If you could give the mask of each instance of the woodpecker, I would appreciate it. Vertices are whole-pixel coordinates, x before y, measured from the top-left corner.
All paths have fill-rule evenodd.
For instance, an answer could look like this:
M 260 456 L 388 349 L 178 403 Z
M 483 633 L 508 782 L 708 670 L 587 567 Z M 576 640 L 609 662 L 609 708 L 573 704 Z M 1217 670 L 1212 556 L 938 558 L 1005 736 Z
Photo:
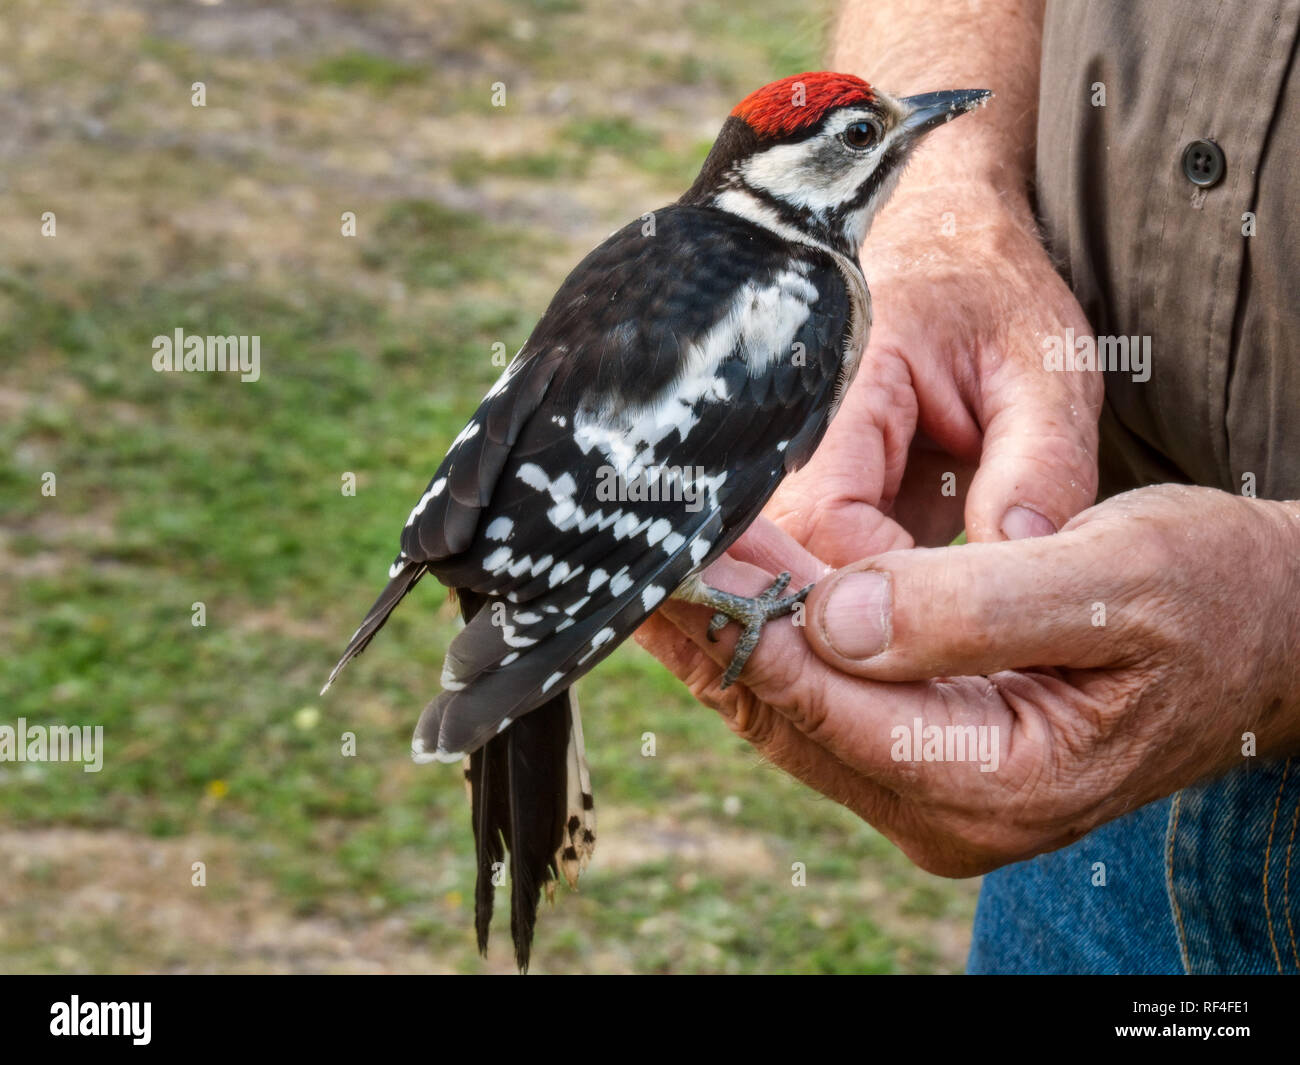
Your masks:
M 574 683 L 617 647 L 670 595 L 711 608 L 710 637 L 733 620 L 743 631 L 722 685 L 736 681 L 766 622 L 790 612 L 812 586 L 787 595 L 788 573 L 750 599 L 710 588 L 699 576 L 754 520 L 783 478 L 810 459 L 856 371 L 871 323 L 870 298 L 857 253 L 873 217 L 886 201 L 922 135 L 989 98 L 986 90 L 955 90 L 896 99 L 849 74 L 810 71 L 755 90 L 731 112 L 692 187 L 675 203 L 637 219 L 605 240 L 569 274 L 528 339 L 457 437 L 406 521 L 388 583 L 351 639 L 324 688 L 366 647 L 403 597 L 429 572 L 456 595 L 465 625 L 448 648 L 439 693 L 420 715 L 411 746 L 415 762 L 465 762 L 477 859 L 475 922 L 479 950 L 486 953 L 496 877 L 509 857 L 512 938 L 519 970 L 527 970 L 538 901 L 561 876 L 574 887 L 595 846 L 595 815 Z

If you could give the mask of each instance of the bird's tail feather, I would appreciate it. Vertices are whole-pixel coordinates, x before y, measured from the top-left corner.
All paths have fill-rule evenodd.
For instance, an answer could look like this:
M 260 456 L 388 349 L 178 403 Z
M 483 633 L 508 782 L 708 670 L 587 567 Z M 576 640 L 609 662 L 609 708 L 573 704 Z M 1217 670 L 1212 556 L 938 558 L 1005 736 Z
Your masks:
M 323 696 L 349 661 L 363 651 L 373 637 L 382 627 L 397 604 L 415 585 L 428 569 L 424 564 L 407 562 L 391 579 L 374 603 L 349 642 L 339 661 L 334 667 L 321 691 Z
M 590 861 L 596 842 L 596 823 L 593 795 L 576 692 L 571 688 L 568 692 L 570 703 L 570 724 L 566 762 L 566 807 L 563 838 L 557 861 L 560 870 L 571 888 L 577 889 L 578 877 Z
M 475 924 L 479 953 L 486 955 L 490 925 L 493 909 L 495 879 L 505 867 L 504 835 L 508 832 L 510 817 L 507 754 L 504 743 L 492 742 L 470 755 L 468 775 L 470 790 L 472 820 L 476 849 Z
M 479 951 L 486 952 L 496 886 L 508 849 L 512 938 L 519 970 L 527 971 L 540 892 L 564 870 L 571 884 L 594 846 L 594 813 L 577 708 L 568 690 L 525 714 L 469 756 L 468 776 L 476 851 L 475 922 Z M 567 828 L 576 815 L 570 808 L 576 802 L 585 813 L 576 829 L 583 850 L 574 849 L 574 861 L 564 859 L 569 842 Z M 468 621 L 481 608 L 484 598 L 462 590 L 460 594 L 461 611 Z M 570 782 L 571 771 L 579 781 L 576 800 Z
M 558 874 L 557 855 L 561 848 L 567 804 L 566 765 L 570 720 L 567 692 L 515 721 L 499 738 L 506 742 L 510 815 L 511 934 L 520 971 L 527 971 L 537 909 L 542 887 Z
M 506 849 L 510 850 L 510 930 L 520 971 L 526 971 L 542 888 L 558 875 L 559 856 L 564 844 L 564 820 L 568 810 L 566 778 L 569 723 L 568 692 L 534 709 L 469 756 L 469 798 L 477 859 L 477 878 L 474 884 L 474 929 L 478 936 L 478 953 L 487 954 L 487 929 L 491 924 L 494 891 L 506 866 Z

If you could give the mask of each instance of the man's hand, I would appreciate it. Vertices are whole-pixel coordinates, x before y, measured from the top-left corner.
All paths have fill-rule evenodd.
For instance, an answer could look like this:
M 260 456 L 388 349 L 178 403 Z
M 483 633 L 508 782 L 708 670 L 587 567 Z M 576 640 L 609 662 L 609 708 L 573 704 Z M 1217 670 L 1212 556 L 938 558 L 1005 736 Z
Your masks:
M 1096 826 L 1191 783 L 1242 764 L 1245 732 L 1253 734 L 1259 755 L 1296 748 L 1300 733 L 1300 504 L 1245 499 L 1208 489 L 1160 486 L 1127 493 L 1080 514 L 1057 535 L 1039 539 L 885 554 L 824 577 L 826 567 L 773 525 L 761 521 L 705 576 L 709 583 L 737 593 L 754 594 L 780 569 L 792 569 L 796 582 L 818 580 L 801 629 L 787 620 L 769 624 L 737 687 L 717 687 L 736 637 L 727 629 L 716 644 L 705 638 L 709 612 L 673 600 L 636 637 L 772 761 L 874 824 L 922 867 L 943 875 L 968 876 L 1071 843 Z M 898 761 L 900 729 L 912 735 L 919 726 L 976 725 L 997 729 L 997 769 L 984 773 L 976 762 Z
M 1072 327 L 1077 337 L 1090 331 L 1082 312 L 1037 240 L 1028 195 L 1033 173 L 1043 0 L 981 0 L 980 4 L 845 1 L 836 35 L 832 67 L 859 74 L 895 94 L 921 93 L 945 84 L 983 86 L 996 92 L 988 107 L 929 136 L 869 234 L 861 256 L 877 316 L 858 377 L 812 462 L 784 484 L 766 513 L 817 556 L 837 566 L 893 547 L 947 544 L 964 525 L 972 542 L 1016 539 L 1051 532 L 1095 499 L 1097 422 L 1102 390 L 1100 375 L 1044 372 L 1043 339 Z
M 893 547 L 946 544 L 965 526 L 970 541 L 996 541 L 1052 533 L 1095 498 L 1097 427 L 1103 380 L 1097 373 L 1050 373 L 1043 368 L 1043 338 L 1071 329 L 1079 337 L 1091 332 L 1082 311 L 1036 238 L 1027 208 L 1019 209 L 985 186 L 919 188 L 906 182 L 877 221 L 862 257 L 878 314 L 859 374 L 811 462 L 784 482 L 765 513 L 817 557 L 837 566 Z

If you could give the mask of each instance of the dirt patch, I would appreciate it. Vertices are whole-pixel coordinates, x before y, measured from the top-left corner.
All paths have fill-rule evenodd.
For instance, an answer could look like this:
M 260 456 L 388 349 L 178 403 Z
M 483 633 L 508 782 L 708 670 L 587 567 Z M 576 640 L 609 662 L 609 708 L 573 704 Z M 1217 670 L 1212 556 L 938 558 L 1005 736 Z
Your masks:
M 270 884 L 248 876 L 240 865 L 235 841 L 203 838 L 155 839 L 113 831 L 50 829 L 0 834 L 0 970 L 7 972 L 57 971 L 72 973 L 149 971 L 171 973 L 419 973 L 452 971 L 443 962 L 411 940 L 404 920 L 353 922 L 331 917 L 295 915 L 277 900 Z M 194 862 L 204 862 L 206 886 L 193 886 Z

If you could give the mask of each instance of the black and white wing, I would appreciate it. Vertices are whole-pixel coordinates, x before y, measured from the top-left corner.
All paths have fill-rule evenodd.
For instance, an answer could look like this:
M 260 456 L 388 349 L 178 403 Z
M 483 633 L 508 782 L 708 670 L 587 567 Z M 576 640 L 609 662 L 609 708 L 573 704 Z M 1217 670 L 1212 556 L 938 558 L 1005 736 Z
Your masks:
M 759 512 L 786 473 L 807 461 L 825 430 L 845 361 L 846 339 L 853 333 L 852 302 L 841 268 L 828 253 L 809 247 L 791 257 L 790 244 L 748 222 L 711 209 L 676 206 L 657 213 L 652 236 L 638 222 L 613 235 L 570 274 L 524 348 L 460 434 L 407 523 L 389 588 L 429 571 L 450 587 L 469 589 L 487 600 L 448 649 L 440 695 L 424 710 L 413 742 L 417 760 L 457 760 L 565 688 L 603 659 L 691 574 L 722 554 Z M 368 640 L 378 626 L 364 623 L 353 642 Z

